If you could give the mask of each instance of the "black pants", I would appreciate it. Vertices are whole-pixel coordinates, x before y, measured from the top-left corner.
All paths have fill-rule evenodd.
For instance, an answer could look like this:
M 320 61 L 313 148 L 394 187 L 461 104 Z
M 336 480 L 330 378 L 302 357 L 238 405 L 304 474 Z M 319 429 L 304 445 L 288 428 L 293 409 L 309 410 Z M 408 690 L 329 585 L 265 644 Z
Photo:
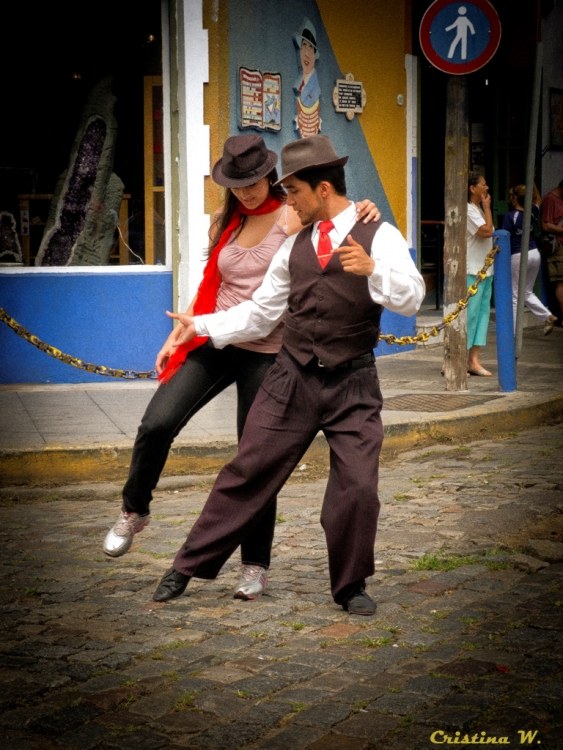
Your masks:
M 341 369 L 330 371 L 313 362 L 302 368 L 283 348 L 264 381 L 251 410 L 236 458 L 222 469 L 201 514 L 174 560 L 174 568 L 187 575 L 212 580 L 241 541 L 249 535 L 270 511 L 271 497 L 276 496 L 319 430 L 323 430 L 330 448 L 330 471 L 321 514 L 321 521 L 327 542 L 332 593 L 335 601 L 341 604 L 374 572 L 374 546 L 380 505 L 378 497 L 378 464 L 383 435 L 381 417 L 382 399 L 375 365 L 371 363 L 363 369 Z
M 248 412 L 262 382 L 276 355 L 253 352 L 230 346 L 220 350 L 207 343 L 189 354 L 185 363 L 169 381 L 159 386 L 147 407 L 135 440 L 129 476 L 123 491 L 123 511 L 147 514 L 153 493 L 167 459 L 172 442 L 193 415 L 234 382 L 236 382 L 238 402 L 237 417 L 237 431 L 240 440 Z M 276 513 L 276 496 L 274 495 L 266 513 L 241 543 L 241 554 L 243 563 L 269 567 Z

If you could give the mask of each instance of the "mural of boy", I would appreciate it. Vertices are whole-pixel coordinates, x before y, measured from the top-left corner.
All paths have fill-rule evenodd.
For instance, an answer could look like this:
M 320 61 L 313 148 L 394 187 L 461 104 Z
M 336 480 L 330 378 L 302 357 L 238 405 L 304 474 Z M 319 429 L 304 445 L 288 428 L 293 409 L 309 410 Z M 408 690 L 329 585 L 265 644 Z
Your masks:
M 299 52 L 301 74 L 296 81 L 293 88 L 297 98 L 297 104 L 296 129 L 299 133 L 301 138 L 316 134 L 321 130 L 320 103 L 320 97 L 321 91 L 315 66 L 316 61 L 319 57 L 319 52 L 317 47 L 315 26 L 305 17 L 302 33 L 295 35 L 294 42 Z

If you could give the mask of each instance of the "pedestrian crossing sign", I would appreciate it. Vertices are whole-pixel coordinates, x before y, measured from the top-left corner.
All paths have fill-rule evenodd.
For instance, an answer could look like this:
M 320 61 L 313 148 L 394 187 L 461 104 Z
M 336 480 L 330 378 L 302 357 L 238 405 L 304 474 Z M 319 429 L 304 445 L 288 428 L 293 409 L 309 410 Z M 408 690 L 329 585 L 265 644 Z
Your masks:
M 456 75 L 461 75 L 473 72 L 484 66 L 494 55 L 499 45 L 501 34 L 500 20 L 493 6 L 486 0 L 436 0 L 428 9 L 423 17 L 420 28 L 420 43 L 423 51 L 429 62 L 441 71 Z

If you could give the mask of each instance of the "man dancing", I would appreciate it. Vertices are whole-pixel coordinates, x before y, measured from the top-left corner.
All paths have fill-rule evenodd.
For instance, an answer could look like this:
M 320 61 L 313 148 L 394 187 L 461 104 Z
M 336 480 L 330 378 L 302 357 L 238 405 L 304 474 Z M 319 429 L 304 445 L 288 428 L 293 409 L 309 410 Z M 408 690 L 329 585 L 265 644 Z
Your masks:
M 269 371 L 249 413 L 236 458 L 222 469 L 198 520 L 154 593 L 154 601 L 165 601 L 182 595 L 191 577 L 213 579 L 247 533 L 261 518 L 271 497 L 275 497 L 320 429 L 330 445 L 330 472 L 320 518 L 327 540 L 332 596 L 350 614 L 374 615 L 376 605 L 365 591 L 365 579 L 374 573 L 374 545 L 379 511 L 378 486 L 378 462 L 383 436 L 380 412 L 383 404 L 372 350 L 377 346 L 382 307 L 410 316 L 416 312 L 424 296 L 424 284 L 408 252 L 407 244 L 396 228 L 384 222 L 365 224 L 355 222 L 355 207 L 346 197 L 344 165 L 349 157 L 338 157 L 328 137 L 317 135 L 287 144 L 282 150 L 282 183 L 288 193 L 287 203 L 296 210 L 303 224 L 313 224 L 286 241 L 274 258 L 263 283 L 252 299 L 227 311 L 193 318 L 170 313 L 185 326 L 179 343 L 199 334 L 209 336 L 216 347 L 266 336 L 285 313 L 283 347 Z

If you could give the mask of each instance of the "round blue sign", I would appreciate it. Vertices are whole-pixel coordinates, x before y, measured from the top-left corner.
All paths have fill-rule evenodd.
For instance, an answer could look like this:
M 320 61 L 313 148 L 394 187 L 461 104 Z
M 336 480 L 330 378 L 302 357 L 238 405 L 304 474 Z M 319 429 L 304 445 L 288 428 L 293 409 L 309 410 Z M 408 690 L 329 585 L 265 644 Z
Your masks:
M 486 48 L 489 40 L 490 26 L 486 15 L 476 6 L 470 3 L 459 2 L 447 6 L 437 14 L 431 25 L 431 42 L 434 49 L 439 56 L 458 64 L 472 61 L 482 54 Z
M 448 73 L 462 74 L 475 71 L 488 62 L 496 50 L 500 39 L 500 23 L 496 12 L 487 0 L 436 0 L 426 12 L 422 20 L 420 31 L 420 42 L 425 55 L 433 65 Z

